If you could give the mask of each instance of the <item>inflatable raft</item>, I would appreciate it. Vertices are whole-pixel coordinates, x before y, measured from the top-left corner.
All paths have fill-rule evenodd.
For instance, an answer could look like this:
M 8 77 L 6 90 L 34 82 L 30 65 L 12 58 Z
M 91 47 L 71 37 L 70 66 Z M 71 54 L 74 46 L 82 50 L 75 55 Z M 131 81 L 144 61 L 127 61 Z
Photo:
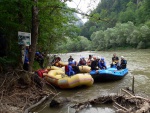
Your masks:
M 95 82 L 102 81 L 114 81 L 122 79 L 128 72 L 128 71 L 127 67 L 126 69 L 122 69 L 118 70 L 115 68 L 108 68 L 105 70 L 96 70 L 98 71 L 92 70 L 90 73 L 93 78 Z
M 60 61 L 54 64 L 54 65 L 58 67 L 61 67 L 69 65 L 68 64 L 68 62 L 64 62 Z
M 90 74 L 88 73 L 84 74 L 80 73 L 82 74 L 76 74 L 70 77 L 69 77 L 66 75 L 65 75 L 64 71 L 60 70 L 52 70 L 47 73 L 49 74 L 44 75 L 47 82 L 61 88 L 73 88 L 79 86 L 85 85 L 86 86 L 92 86 L 92 85 L 94 81 Z
M 90 73 L 91 69 L 91 67 L 87 66 L 79 66 L 79 69 L 81 73 Z

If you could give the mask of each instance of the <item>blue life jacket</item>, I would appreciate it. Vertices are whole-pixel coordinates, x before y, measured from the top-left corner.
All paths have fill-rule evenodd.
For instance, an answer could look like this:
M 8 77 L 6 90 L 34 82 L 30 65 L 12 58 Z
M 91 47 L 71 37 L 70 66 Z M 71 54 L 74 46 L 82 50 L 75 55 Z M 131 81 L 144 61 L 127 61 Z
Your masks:
M 99 61 L 98 63 L 98 67 L 101 69 L 103 69 L 103 67 L 108 68 L 106 66 L 106 62 L 104 60 L 103 62 Z
M 73 70 L 72 66 L 68 65 L 68 67 L 66 68 L 68 68 L 65 73 L 66 74 L 69 76 L 76 74 L 75 73 Z

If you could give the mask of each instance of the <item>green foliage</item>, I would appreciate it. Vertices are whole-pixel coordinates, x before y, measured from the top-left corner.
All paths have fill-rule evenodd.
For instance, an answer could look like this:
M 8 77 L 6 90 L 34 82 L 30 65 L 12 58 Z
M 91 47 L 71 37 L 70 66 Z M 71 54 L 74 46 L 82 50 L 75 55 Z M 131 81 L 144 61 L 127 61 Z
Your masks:
M 91 15 L 95 18 L 90 18 L 90 20 L 85 23 L 81 30 L 81 35 L 86 37 L 92 41 L 92 50 L 98 50 L 122 47 L 127 48 L 125 47 L 142 48 L 149 48 L 150 46 L 149 41 L 150 43 L 149 36 L 150 38 L 149 32 L 150 24 L 149 20 L 150 16 L 150 1 L 148 0 L 101 0 L 96 9 L 92 11 L 90 15 Z M 100 17 L 101 21 L 100 21 L 98 17 Z
M 68 37 L 66 37 L 66 41 L 61 42 L 57 43 L 57 47 L 55 48 L 55 52 L 61 53 L 60 52 L 61 49 L 61 52 L 65 53 L 66 52 L 75 52 L 90 50 L 91 46 L 91 42 L 86 38 L 82 36 L 78 36 L 76 39 L 72 39 Z
M 13 59 L 9 60 L 18 63 L 18 59 L 21 57 L 20 54 L 20 49 L 18 46 L 18 35 L 17 37 L 18 31 L 29 32 L 31 32 L 32 23 L 31 22 L 32 18 L 32 14 L 31 10 L 33 5 L 37 5 L 37 6 L 39 10 L 38 15 L 39 25 L 39 29 L 37 46 L 37 50 L 39 51 L 43 51 L 47 53 L 53 52 L 56 47 L 57 43 L 59 43 L 66 39 L 65 38 L 67 35 L 71 38 L 76 38 L 79 33 L 80 29 L 80 28 L 75 25 L 75 24 L 77 20 L 74 15 L 73 13 L 74 9 L 69 9 L 65 3 L 58 0 L 39 0 L 37 4 L 32 4 L 34 3 L 30 0 L 3 0 L 1 1 L 0 2 L 0 12 L 1 14 L 0 19 L 1 27 L 0 25 L 0 30 L 5 34 L 5 38 L 7 38 L 8 46 L 7 53 L 8 51 L 7 57 L 5 58 L 1 58 L 4 63 L 7 64 L 7 60 L 8 62 L 10 57 L 11 58 Z
M 145 25 L 140 27 L 136 27 L 132 22 L 128 22 L 123 24 L 119 23 L 113 28 L 108 28 L 107 30 L 103 31 L 102 30 L 95 32 L 91 35 L 92 46 L 92 50 L 104 50 L 113 48 L 117 48 L 124 47 L 122 48 L 131 47 L 140 49 L 147 48 L 148 48 L 150 43 L 150 29 L 149 27 Z

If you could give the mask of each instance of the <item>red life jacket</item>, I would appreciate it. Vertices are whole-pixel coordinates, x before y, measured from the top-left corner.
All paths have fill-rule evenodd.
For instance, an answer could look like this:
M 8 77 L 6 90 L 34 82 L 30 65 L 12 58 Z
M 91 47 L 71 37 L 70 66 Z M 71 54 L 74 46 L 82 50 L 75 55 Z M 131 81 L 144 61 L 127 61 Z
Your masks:
M 47 73 L 47 71 L 42 69 L 40 69 L 36 71 L 38 75 L 42 78 L 43 78 L 43 73 Z
M 69 65 L 65 66 L 65 73 L 68 72 L 69 72 L 69 70 L 68 66 Z

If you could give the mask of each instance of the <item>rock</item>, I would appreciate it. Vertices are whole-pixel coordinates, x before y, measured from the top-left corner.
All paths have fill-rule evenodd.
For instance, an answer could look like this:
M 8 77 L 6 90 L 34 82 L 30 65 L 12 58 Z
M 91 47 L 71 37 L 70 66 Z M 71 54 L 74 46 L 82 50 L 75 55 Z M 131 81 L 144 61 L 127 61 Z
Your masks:
M 68 98 L 63 97 L 59 97 L 54 99 L 50 102 L 49 107 L 56 107 L 64 105 L 69 102 L 70 102 L 70 99 Z

